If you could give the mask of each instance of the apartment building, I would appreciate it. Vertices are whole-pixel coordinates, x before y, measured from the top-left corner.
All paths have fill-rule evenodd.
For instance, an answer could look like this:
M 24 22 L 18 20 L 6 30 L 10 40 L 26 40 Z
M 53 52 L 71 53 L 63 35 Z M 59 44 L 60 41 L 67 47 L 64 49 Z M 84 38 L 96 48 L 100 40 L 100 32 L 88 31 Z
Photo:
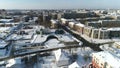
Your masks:
M 91 37 L 91 35 L 92 27 L 84 27 L 83 31 L 83 35 L 84 34 L 89 37 Z
M 110 31 L 105 29 L 99 29 L 98 39 L 109 39 L 110 37 L 109 38 Z
M 76 24 L 75 23 L 74 30 L 75 30 L 80 33 L 83 34 L 84 26 L 86 26 L 80 23 Z
M 115 55 L 112 54 L 106 51 L 101 51 L 103 52 L 93 53 L 92 56 L 92 64 L 93 68 L 120 68 L 120 58 L 115 56 Z
M 58 26 L 58 20 L 52 20 L 54 19 L 50 20 L 51 22 L 51 28 L 57 28 Z
M 85 23 L 86 26 L 91 26 L 97 28 L 104 28 L 108 27 L 106 28 L 116 27 L 120 27 L 120 20 L 100 20 L 98 21 L 86 22 Z

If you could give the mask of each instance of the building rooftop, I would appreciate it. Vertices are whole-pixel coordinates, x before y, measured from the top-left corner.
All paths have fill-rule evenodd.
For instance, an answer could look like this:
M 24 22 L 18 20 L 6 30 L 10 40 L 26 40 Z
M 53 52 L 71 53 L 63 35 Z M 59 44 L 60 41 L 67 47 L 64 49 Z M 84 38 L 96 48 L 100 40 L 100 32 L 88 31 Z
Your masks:
M 53 48 L 57 47 L 66 46 L 62 43 L 59 43 L 61 42 L 56 39 L 52 39 L 48 41 L 45 43 L 45 46 L 49 48 Z
M 77 24 L 75 24 L 81 27 L 84 27 L 86 25 L 79 23 Z
M 0 48 L 3 48 L 7 46 L 9 44 L 3 40 L 0 40 Z
M 54 19 L 50 20 L 51 22 L 55 24 L 58 23 L 58 20 L 52 20 Z
M 0 19 L 0 23 L 5 23 L 12 22 L 14 20 L 12 19 Z
M 118 58 L 112 54 L 106 51 L 101 51 L 103 52 L 93 53 L 93 56 L 97 57 L 99 60 L 104 62 L 105 63 L 106 62 L 114 68 L 120 68 L 120 58 Z
M 109 28 L 106 30 L 113 31 L 120 31 L 120 28 L 118 27 L 114 28 Z
M 69 68 L 81 68 L 81 66 L 76 62 L 72 63 L 72 64 L 67 67 Z

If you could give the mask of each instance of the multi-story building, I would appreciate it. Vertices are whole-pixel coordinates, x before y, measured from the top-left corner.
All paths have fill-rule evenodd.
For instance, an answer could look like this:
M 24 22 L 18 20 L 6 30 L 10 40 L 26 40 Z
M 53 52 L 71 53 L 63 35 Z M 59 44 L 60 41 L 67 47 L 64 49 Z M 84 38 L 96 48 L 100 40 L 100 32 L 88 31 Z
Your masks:
M 107 28 L 116 27 L 120 27 L 120 20 L 101 20 L 97 21 L 87 22 L 84 24 L 87 26 L 91 26 L 97 28 Z
M 116 42 L 114 43 L 115 47 L 116 48 L 120 49 L 120 42 Z
M 9 48 L 10 44 L 9 42 L 5 42 L 5 41 L 0 39 L 0 58 L 7 56 L 8 56 L 9 51 L 10 47 Z
M 91 37 L 91 35 L 92 27 L 84 27 L 83 31 L 83 35 L 84 34 L 89 37 Z
M 100 21 L 94 21 L 94 22 L 86 22 L 85 26 L 86 25 L 86 27 L 83 28 L 86 28 L 87 27 L 88 29 L 91 29 L 91 35 L 90 36 L 91 38 L 95 38 L 95 39 L 112 39 L 112 38 L 119 38 L 120 37 L 120 29 L 119 26 L 120 26 L 120 23 L 119 23 L 120 21 L 119 20 L 100 20 Z M 91 27 L 93 27 L 92 30 Z M 86 31 L 83 31 L 86 32 Z M 89 27 L 89 28 L 88 27 Z M 86 33 L 85 33 L 86 34 Z
M 91 22 L 85 22 L 86 27 L 87 26 L 91 26 L 96 28 L 100 28 L 102 23 L 99 21 L 93 21 Z
M 74 29 L 74 25 L 77 23 L 80 23 L 78 22 L 69 22 L 68 26 L 72 29 Z
M 4 19 L 6 17 L 7 13 L 8 12 L 4 9 L 0 10 L 0 14 Z
M 81 11 L 77 12 L 73 12 L 69 13 L 64 13 L 64 16 L 62 17 L 69 19 L 74 18 L 72 19 L 81 18 L 94 17 L 99 17 L 99 15 L 95 14 L 97 13 L 86 11 Z
M 62 13 L 58 13 L 57 15 L 57 19 L 60 20 L 62 18 L 63 14 Z
M 50 20 L 51 22 L 51 28 L 57 28 L 58 26 L 58 20 Z
M 97 39 L 98 38 L 99 30 L 100 29 L 93 28 L 91 31 L 91 38 L 93 38 Z
M 110 31 L 109 36 L 109 38 L 120 38 L 120 28 L 118 27 L 116 28 L 109 28 L 108 30 Z
M 61 18 L 61 23 L 64 25 L 68 26 L 69 24 L 69 22 L 75 22 L 75 20 L 73 19 L 69 19 Z
M 86 26 L 80 23 L 76 23 L 78 24 L 75 24 L 74 29 L 75 30 L 80 33 L 83 34 L 84 26 Z
M 112 54 L 106 51 L 101 51 L 103 52 L 93 53 L 92 56 L 92 64 L 93 68 L 120 68 L 120 58 L 115 56 L 115 55 Z
M 104 21 L 100 21 L 102 22 L 102 26 L 100 27 L 120 27 L 120 20 L 102 20 Z
M 74 30 L 81 34 L 85 35 L 92 39 L 112 39 L 119 38 L 120 40 L 120 27 L 119 29 L 120 23 L 119 24 L 120 21 L 118 20 L 104 20 L 96 21 L 92 22 L 94 21 L 90 22 L 85 22 L 87 23 L 83 24 L 80 22 L 78 22 L 73 19 L 68 19 L 62 18 L 61 21 L 62 24 L 65 25 Z
M 99 29 L 98 39 L 109 39 L 109 37 L 110 31 L 103 29 Z

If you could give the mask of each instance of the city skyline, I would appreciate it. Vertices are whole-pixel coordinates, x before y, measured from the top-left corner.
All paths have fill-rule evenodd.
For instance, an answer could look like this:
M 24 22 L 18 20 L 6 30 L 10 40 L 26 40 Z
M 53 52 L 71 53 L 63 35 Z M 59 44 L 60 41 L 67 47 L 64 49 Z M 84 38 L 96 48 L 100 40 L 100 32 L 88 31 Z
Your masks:
M 3 0 L 1 1 L 0 2 L 0 9 L 80 9 L 84 8 L 89 9 L 109 9 L 107 8 L 114 9 L 119 9 L 120 7 L 120 3 L 119 5 L 120 1 L 120 0 L 115 0 L 117 1 L 113 0 L 73 0 L 75 1 L 71 0 Z

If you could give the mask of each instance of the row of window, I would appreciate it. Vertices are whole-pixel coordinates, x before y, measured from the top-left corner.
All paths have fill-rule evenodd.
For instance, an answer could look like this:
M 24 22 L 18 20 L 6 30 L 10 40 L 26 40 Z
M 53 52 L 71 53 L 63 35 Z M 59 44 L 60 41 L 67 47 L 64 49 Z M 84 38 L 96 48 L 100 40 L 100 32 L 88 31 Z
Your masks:
M 99 66 L 101 68 L 112 68 L 112 66 L 108 65 L 108 63 L 107 62 L 103 63 L 101 63 L 100 64 L 99 59 L 97 59 L 94 55 L 93 60 L 95 63 L 96 64 L 98 64 L 95 66 Z

